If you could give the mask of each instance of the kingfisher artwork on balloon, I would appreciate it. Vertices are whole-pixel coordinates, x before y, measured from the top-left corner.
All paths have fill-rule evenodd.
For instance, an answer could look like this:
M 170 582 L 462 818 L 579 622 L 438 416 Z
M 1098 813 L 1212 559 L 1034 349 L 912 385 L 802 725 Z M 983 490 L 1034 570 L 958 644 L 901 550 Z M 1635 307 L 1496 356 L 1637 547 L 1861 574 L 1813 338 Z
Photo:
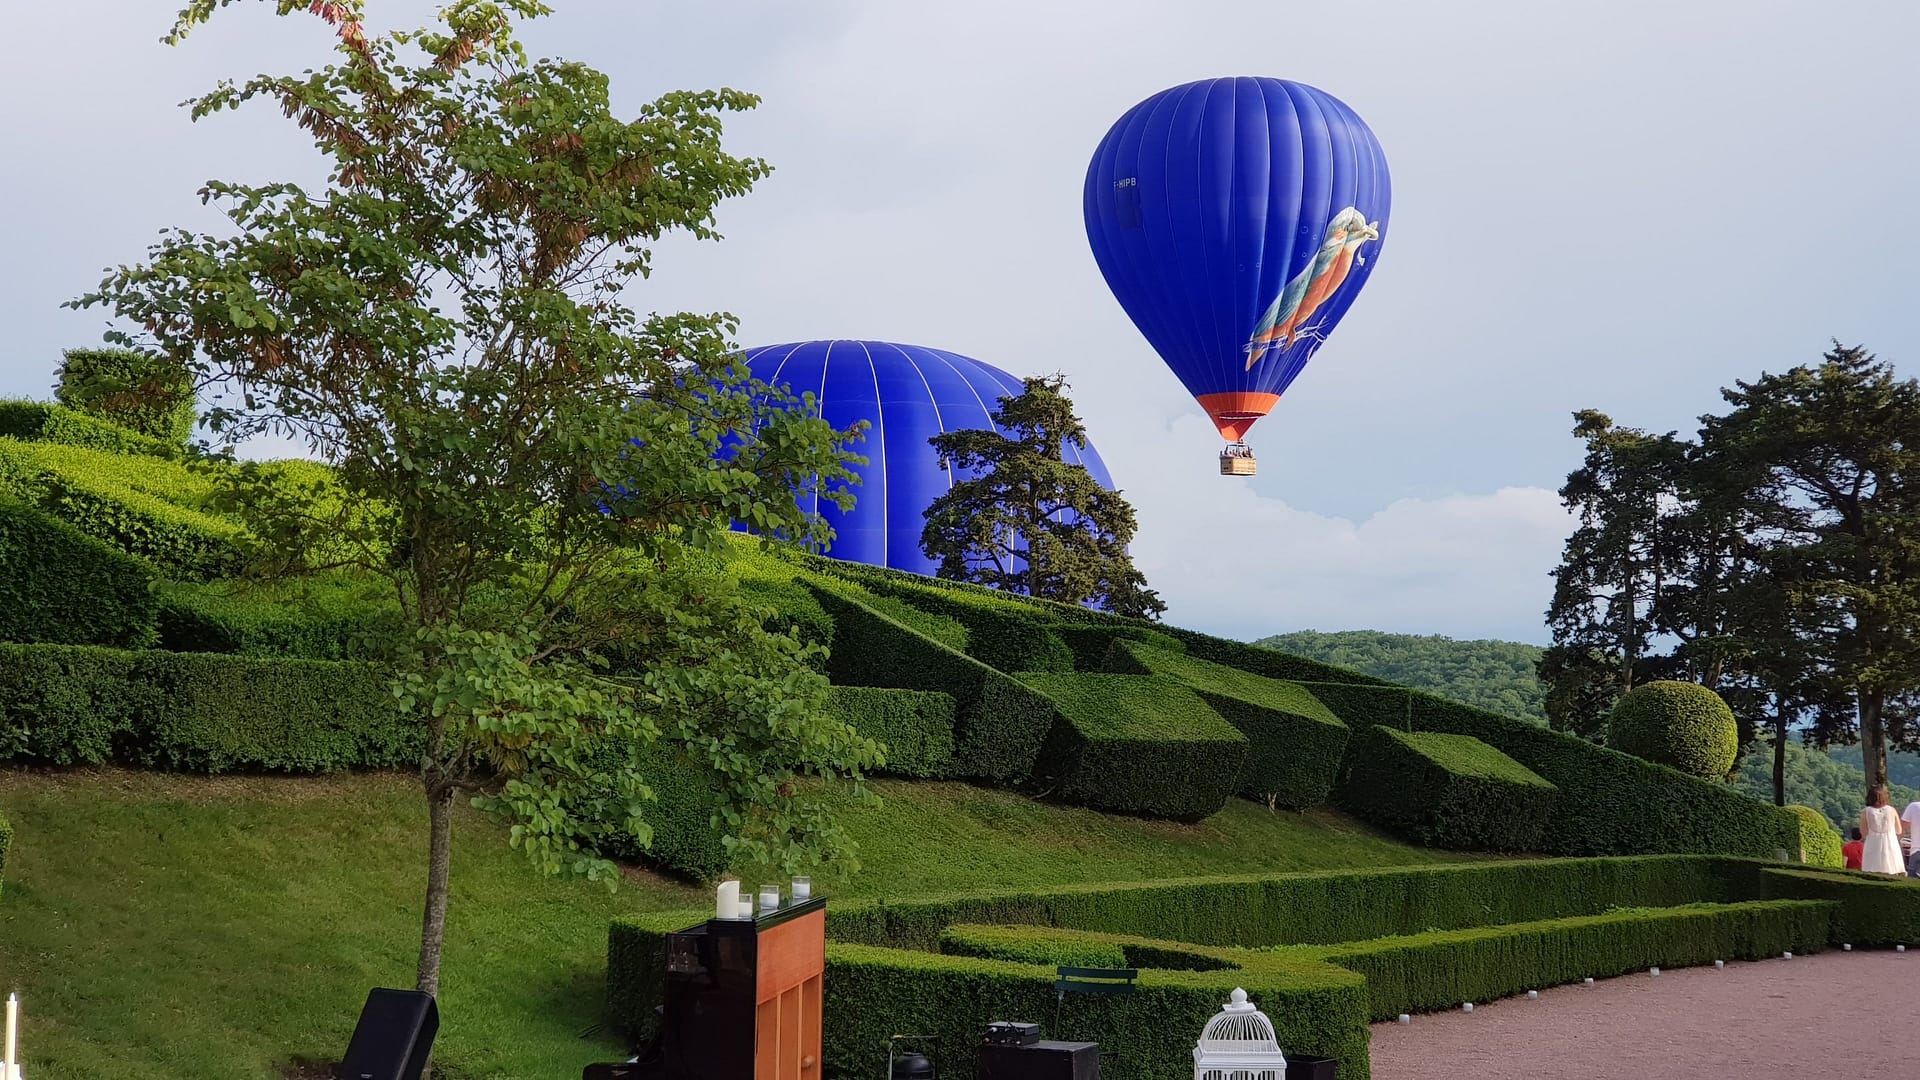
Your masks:
M 1227 446 L 1219 458 L 1223 474 L 1252 475 L 1256 464 L 1244 437 L 1255 422 L 1270 412 L 1344 316 L 1373 270 L 1390 211 L 1390 184 L 1384 155 L 1368 126 L 1345 103 L 1313 87 L 1276 78 L 1240 77 L 1198 81 L 1156 93 L 1124 113 L 1103 138 L 1088 169 L 1083 204 L 1090 245 L 1105 280 L 1133 322 L 1216 425 Z

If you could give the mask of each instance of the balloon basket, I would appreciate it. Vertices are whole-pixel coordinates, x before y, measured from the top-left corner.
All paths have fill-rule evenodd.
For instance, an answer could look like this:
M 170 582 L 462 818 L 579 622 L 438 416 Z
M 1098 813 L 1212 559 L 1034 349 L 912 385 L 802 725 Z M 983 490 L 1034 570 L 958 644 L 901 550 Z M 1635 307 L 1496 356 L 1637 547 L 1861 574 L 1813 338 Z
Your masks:
M 1245 443 L 1237 442 L 1230 445 L 1221 452 L 1219 459 L 1221 475 L 1232 476 L 1251 476 L 1257 474 L 1257 463 L 1250 448 Z

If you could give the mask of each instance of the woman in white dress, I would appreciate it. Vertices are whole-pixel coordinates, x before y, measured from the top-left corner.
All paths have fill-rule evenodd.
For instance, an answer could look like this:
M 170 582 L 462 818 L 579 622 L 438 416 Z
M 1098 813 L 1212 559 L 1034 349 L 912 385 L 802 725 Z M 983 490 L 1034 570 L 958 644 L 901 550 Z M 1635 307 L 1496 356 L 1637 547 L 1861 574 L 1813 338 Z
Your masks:
M 1862 857 L 1862 869 L 1867 872 L 1904 876 L 1905 868 L 1899 837 L 1904 826 L 1898 814 L 1888 803 L 1888 790 L 1883 784 L 1870 788 L 1867 807 L 1861 812 L 1860 821 L 1864 842 Z

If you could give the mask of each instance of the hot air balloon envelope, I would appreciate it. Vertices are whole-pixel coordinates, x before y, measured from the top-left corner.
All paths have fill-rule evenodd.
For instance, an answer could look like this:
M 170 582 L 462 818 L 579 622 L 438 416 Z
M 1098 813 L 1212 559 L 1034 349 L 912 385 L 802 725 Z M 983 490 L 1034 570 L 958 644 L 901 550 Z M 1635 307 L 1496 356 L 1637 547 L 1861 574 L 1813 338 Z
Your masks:
M 869 462 L 854 469 L 863 482 L 853 489 L 857 502 L 849 512 L 817 498 L 813 507 L 837 533 L 828 556 L 932 576 L 938 567 L 919 547 L 928 505 L 966 475 L 943 465 L 927 440 L 943 431 L 996 428 L 990 418 L 1001 397 L 1018 395 L 1024 388 L 1021 379 L 990 365 L 945 350 L 875 341 L 833 340 L 761 346 L 743 354 L 754 378 L 771 385 L 787 384 L 795 394 L 814 393 L 823 418 L 842 430 L 863 419 L 869 425 L 865 441 L 852 448 Z M 1068 444 L 1061 448 L 1064 460 L 1085 466 L 1096 481 L 1109 490 L 1114 487 L 1107 470 L 1090 441 L 1084 450 Z
M 1087 174 L 1083 203 L 1094 258 L 1119 303 L 1229 442 L 1236 442 L 1272 408 L 1348 310 L 1373 269 L 1389 218 L 1390 188 L 1385 158 L 1372 132 L 1346 104 L 1315 88 L 1279 79 L 1242 77 L 1207 80 L 1172 88 L 1148 98 L 1121 117 L 1097 148 Z

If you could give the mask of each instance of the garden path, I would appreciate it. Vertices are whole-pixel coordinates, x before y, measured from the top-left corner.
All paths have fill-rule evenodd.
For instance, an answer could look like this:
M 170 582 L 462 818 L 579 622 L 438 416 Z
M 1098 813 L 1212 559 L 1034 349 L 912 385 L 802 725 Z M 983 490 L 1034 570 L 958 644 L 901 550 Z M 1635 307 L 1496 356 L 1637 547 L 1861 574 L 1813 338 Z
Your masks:
M 1538 1001 L 1521 997 L 1445 1013 L 1415 1016 L 1411 1025 L 1385 1024 L 1373 1028 L 1372 1067 L 1374 1080 L 1572 1080 L 1607 1076 L 1658 1077 L 1664 1080 L 1797 1080 L 1812 1076 L 1920 1076 L 1920 950 L 1833 951 L 1813 956 L 1664 971 L 1657 978 L 1646 973 L 1541 991 Z

